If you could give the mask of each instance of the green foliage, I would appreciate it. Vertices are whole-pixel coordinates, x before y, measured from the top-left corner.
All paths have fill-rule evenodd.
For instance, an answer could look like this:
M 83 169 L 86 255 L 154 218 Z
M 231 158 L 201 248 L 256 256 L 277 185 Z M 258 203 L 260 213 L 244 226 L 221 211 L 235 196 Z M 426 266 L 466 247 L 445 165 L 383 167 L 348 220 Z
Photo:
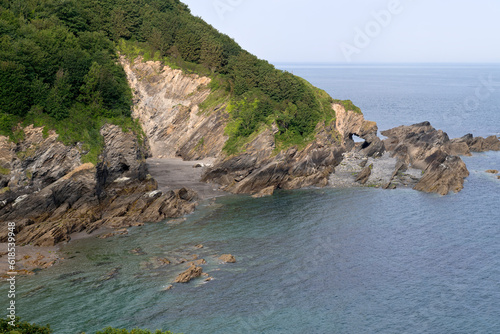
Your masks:
M 174 334 L 170 331 L 165 331 L 157 330 L 153 332 L 149 331 L 150 330 L 134 329 L 130 331 L 129 331 L 125 329 L 117 329 L 109 327 L 101 331 L 96 332 L 96 334 Z
M 0 175 L 9 175 L 10 173 L 10 169 L 2 167 L 1 165 L 0 168 Z
M 40 326 L 35 324 L 29 324 L 28 322 L 24 322 L 18 317 L 16 317 L 14 328 L 9 323 L 10 319 L 4 318 L 0 319 L 0 333 L 18 334 L 49 334 L 53 333 L 49 325 L 44 326 Z M 125 329 L 119 329 L 108 327 L 101 331 L 97 331 L 96 334 L 175 334 L 170 331 L 165 331 L 157 330 L 153 332 L 149 330 L 133 329 L 129 331 Z
M 130 116 L 132 95 L 123 70 L 117 63 L 117 50 L 132 60 L 141 55 L 146 60 L 156 60 L 189 73 L 210 76 L 212 93 L 202 105 L 202 111 L 214 108 L 230 101 L 230 123 L 226 132 L 230 136 L 226 151 L 235 153 L 264 125 L 275 122 L 280 130 L 276 138 L 283 143 L 300 143 L 310 139 L 318 122 L 324 120 L 329 122 L 335 118 L 330 106 L 333 101 L 326 93 L 315 88 L 304 80 L 289 73 L 275 69 L 273 65 L 250 54 L 229 37 L 221 33 L 198 17 L 193 16 L 186 5 L 177 0 L 44 0 L 20 1 L 0 1 L 0 132 L 12 135 L 14 117 L 36 121 L 56 130 L 65 142 L 85 141 L 90 156 L 95 157 L 99 150 L 98 129 L 103 119 L 116 123 Z M 343 101 L 351 110 L 360 111 L 349 101 Z M 79 129 L 70 123 L 77 123 Z
M 334 103 L 337 103 L 343 105 L 346 111 L 353 111 L 357 113 L 362 113 L 360 108 L 354 105 L 352 101 L 350 100 L 333 100 Z
M 28 334 L 48 334 L 53 333 L 49 325 L 44 326 L 40 326 L 35 324 L 30 324 L 26 322 L 22 322 L 19 317 L 16 317 L 15 323 L 14 327 L 9 324 L 10 319 L 4 318 L 0 319 L 0 333 L 8 333 L 15 334 L 13 333 Z

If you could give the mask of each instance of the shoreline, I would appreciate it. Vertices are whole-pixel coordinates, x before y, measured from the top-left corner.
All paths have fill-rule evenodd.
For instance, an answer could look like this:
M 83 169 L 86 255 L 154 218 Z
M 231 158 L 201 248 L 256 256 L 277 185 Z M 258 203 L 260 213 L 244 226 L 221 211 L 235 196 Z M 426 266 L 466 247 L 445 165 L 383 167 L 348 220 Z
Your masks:
M 166 192 L 177 188 L 184 184 L 198 193 L 199 201 L 205 202 L 212 201 L 219 197 L 229 196 L 234 194 L 217 189 L 217 185 L 196 181 L 200 179 L 204 168 L 211 165 L 215 159 L 208 159 L 197 161 L 184 161 L 180 158 L 163 158 L 161 159 L 148 159 L 147 163 L 151 173 L 158 183 L 158 190 Z M 331 189 L 360 188 L 385 188 L 384 184 L 390 180 L 392 171 L 397 159 L 386 154 L 378 158 L 365 158 L 360 155 L 348 153 L 343 163 L 337 167 L 335 172 L 331 174 L 327 185 L 321 188 Z M 119 235 L 128 234 L 128 228 L 117 228 L 103 227 L 89 233 L 83 231 L 70 234 L 70 241 L 52 246 L 41 246 L 25 245 L 16 247 L 16 263 L 18 276 L 34 275 L 36 271 L 49 268 L 62 262 L 65 258 L 60 252 L 61 246 L 74 241 L 95 237 L 105 239 Z M 0 243 L 0 282 L 7 278 L 8 262 L 3 260 L 7 258 L 7 243 Z M 418 181 L 418 177 L 421 171 L 416 169 L 410 169 L 406 174 L 408 183 L 401 183 L 391 189 L 413 187 Z M 365 183 L 356 182 L 357 175 L 363 170 L 363 166 L 373 164 L 373 172 Z M 185 221 L 185 216 L 177 218 Z M 313 189 L 317 187 L 305 187 Z

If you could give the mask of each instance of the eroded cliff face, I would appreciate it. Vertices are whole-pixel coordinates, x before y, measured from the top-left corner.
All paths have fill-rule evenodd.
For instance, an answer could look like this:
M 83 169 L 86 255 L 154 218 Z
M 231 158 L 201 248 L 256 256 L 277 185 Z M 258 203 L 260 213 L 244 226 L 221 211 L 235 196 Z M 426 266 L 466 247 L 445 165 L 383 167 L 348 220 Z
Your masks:
M 193 74 L 186 74 L 179 70 L 164 66 L 159 62 L 149 61 L 143 62 L 141 56 L 132 62 L 122 56 L 120 59 L 134 93 L 134 102 L 133 117 L 139 119 L 151 146 L 151 151 L 154 158 L 164 158 L 181 157 L 186 160 L 194 160 L 220 156 L 223 147 L 227 139 L 224 135 L 224 129 L 227 123 L 227 115 L 222 105 L 205 112 L 201 111 L 199 105 L 210 95 L 210 90 L 207 86 L 211 79 Z

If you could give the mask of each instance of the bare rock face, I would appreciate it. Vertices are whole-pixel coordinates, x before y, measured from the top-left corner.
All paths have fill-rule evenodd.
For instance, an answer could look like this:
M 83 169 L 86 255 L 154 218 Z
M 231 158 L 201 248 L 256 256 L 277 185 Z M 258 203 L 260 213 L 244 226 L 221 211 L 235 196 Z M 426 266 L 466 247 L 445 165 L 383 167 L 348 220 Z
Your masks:
M 414 189 L 427 192 L 433 192 L 445 195 L 451 191 L 458 192 L 463 188 L 464 178 L 470 175 L 463 161 L 459 157 L 449 154 L 460 152 L 467 155 L 469 150 L 458 141 L 451 142 L 448 135 L 442 131 L 434 129 L 428 121 L 410 126 L 402 126 L 382 132 L 383 135 L 389 138 L 385 140 L 386 149 L 391 152 L 393 156 L 397 157 L 400 165 L 400 169 L 411 167 L 424 171 L 424 175 L 416 185 Z
M 327 186 L 328 178 L 337 164 L 341 161 L 344 150 L 338 143 L 338 134 L 333 127 L 327 127 L 319 125 L 316 140 L 300 150 L 294 147 L 282 151 L 276 155 L 273 154 L 275 148 L 274 133 L 277 129 L 268 129 L 259 134 L 245 149 L 245 153 L 223 159 L 215 163 L 213 167 L 208 169 L 203 176 L 202 181 L 213 182 L 223 185 L 223 190 L 235 193 L 257 194 L 265 189 L 296 189 L 311 186 Z
M 64 145 L 57 140 L 58 136 L 55 132 L 51 131 L 44 135 L 43 128 L 35 128 L 31 125 L 24 129 L 24 139 L 17 144 L 11 143 L 7 137 L 0 136 L 0 166 L 4 172 L 0 174 L 0 188 L 8 187 L 10 191 L 15 191 L 20 194 L 29 193 L 40 190 L 51 183 L 67 174 L 81 164 L 81 149 L 77 146 L 69 147 Z
M 175 70 L 158 62 L 151 61 L 143 62 L 141 56 L 131 63 L 124 57 L 120 57 L 120 61 L 127 75 L 129 83 L 134 91 L 134 108 L 132 116 L 140 121 L 150 143 L 153 158 L 170 158 L 179 156 L 186 160 L 197 160 L 209 157 L 218 157 L 221 152 L 227 138 L 224 134 L 224 129 L 227 123 L 228 116 L 223 105 L 215 106 L 209 111 L 202 113 L 199 106 L 210 94 L 210 90 L 207 86 L 212 79 L 192 74 L 186 74 L 179 70 Z
M 351 151 L 355 146 L 353 136 L 357 136 L 365 140 L 365 142 L 361 148 L 361 152 L 368 156 L 378 155 L 382 155 L 386 149 L 377 134 L 378 130 L 377 124 L 374 122 L 365 120 L 363 115 L 350 110 L 345 110 L 344 106 L 337 104 L 333 104 L 332 107 L 335 111 L 337 120 L 336 121 L 336 127 L 341 135 L 342 137 L 342 145 L 345 147 L 346 151 Z
M 201 276 L 204 270 L 200 267 L 195 265 L 190 266 L 187 270 L 180 274 L 178 276 L 175 280 L 174 283 L 187 283 L 193 279 Z
M 421 191 L 437 193 L 442 195 L 446 195 L 451 191 L 456 193 L 463 189 L 464 178 L 470 175 L 464 162 L 458 156 L 447 156 L 441 156 L 437 159 L 431 162 L 425 171 L 424 175 L 415 187 L 414 189 Z
M 0 194 L 0 242 L 5 241 L 7 234 L 7 222 L 16 221 L 17 237 L 18 245 L 29 244 L 41 246 L 51 246 L 68 240 L 71 233 L 85 231 L 90 232 L 102 226 L 118 228 L 139 225 L 145 222 L 156 222 L 172 217 L 177 217 L 193 211 L 196 205 L 197 194 L 187 188 L 164 193 L 157 191 L 157 182 L 148 176 L 145 162 L 146 148 L 139 144 L 136 133 L 123 133 L 118 126 L 106 125 L 101 130 L 105 143 L 101 158 L 102 162 L 95 166 L 91 163 L 81 164 L 79 147 L 68 147 L 56 141 L 57 135 L 49 133 L 49 137 L 43 138 L 42 129 L 26 128 L 25 140 L 16 145 L 9 144 L 6 138 L 0 138 L 0 149 L 5 150 L 4 161 L 8 160 L 9 173 L 7 174 L 9 189 Z

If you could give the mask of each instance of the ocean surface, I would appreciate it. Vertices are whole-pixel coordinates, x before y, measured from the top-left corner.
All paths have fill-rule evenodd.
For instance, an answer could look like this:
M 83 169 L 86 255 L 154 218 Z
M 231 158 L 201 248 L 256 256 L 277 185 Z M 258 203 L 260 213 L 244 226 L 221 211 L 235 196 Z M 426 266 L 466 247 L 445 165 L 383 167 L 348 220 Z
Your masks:
M 484 170 L 500 168 L 500 152 L 489 152 L 463 158 L 471 173 L 462 192 L 444 197 L 406 189 L 386 190 L 370 188 L 279 191 L 272 197 L 256 199 L 246 196 L 228 196 L 206 201 L 184 221 L 174 220 L 130 229 L 129 234 L 104 240 L 93 238 L 77 240 L 62 247 L 65 262 L 32 276 L 20 278 L 17 283 L 17 314 L 25 320 L 42 324 L 49 323 L 56 333 L 92 333 L 107 326 L 134 328 L 162 329 L 185 334 L 214 333 L 409 333 L 500 333 L 500 180 Z M 456 137 L 469 133 L 485 136 L 500 133 L 500 65 L 369 65 L 355 66 L 296 64 L 278 64 L 281 68 L 303 77 L 337 98 L 350 99 L 362 109 L 367 119 L 377 121 L 381 130 L 400 125 L 426 121 Z M 201 279 L 164 291 L 185 267 L 179 260 L 192 259 L 194 255 L 207 260 L 203 270 L 215 279 L 207 283 Z M 236 264 L 221 264 L 216 256 L 229 252 L 237 258 Z M 7 286 L 0 286 L 0 305 L 6 305 Z M 161 266 L 157 258 L 168 258 L 173 264 Z M 202 250 L 194 247 L 203 244 Z

